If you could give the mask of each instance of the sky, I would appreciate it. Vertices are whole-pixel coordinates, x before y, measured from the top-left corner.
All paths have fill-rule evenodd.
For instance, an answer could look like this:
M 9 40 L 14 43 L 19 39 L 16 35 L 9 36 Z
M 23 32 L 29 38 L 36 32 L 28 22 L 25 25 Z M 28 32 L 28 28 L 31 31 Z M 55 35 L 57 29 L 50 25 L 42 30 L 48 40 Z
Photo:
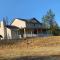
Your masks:
M 60 25 L 60 0 L 0 0 L 0 20 L 4 19 L 2 18 L 6 16 L 8 17 L 8 21 L 10 22 L 15 18 L 20 18 L 29 19 L 34 17 L 38 20 L 41 21 L 42 18 L 50 8 L 55 14 L 55 18 L 56 22 Z

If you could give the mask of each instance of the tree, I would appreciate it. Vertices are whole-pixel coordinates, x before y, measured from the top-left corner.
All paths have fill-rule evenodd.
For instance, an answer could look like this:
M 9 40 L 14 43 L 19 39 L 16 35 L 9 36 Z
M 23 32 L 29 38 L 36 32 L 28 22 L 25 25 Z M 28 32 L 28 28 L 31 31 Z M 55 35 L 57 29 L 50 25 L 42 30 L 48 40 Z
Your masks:
M 55 15 L 50 8 L 47 12 L 47 13 L 44 17 L 43 15 L 42 21 L 43 25 L 45 28 L 49 28 L 50 29 L 50 33 L 52 33 L 52 34 L 57 31 L 55 30 L 58 29 L 58 25 L 56 21 L 55 20 Z
M 3 18 L 4 24 L 7 25 L 8 25 L 8 17 L 6 16 L 4 17 Z
M 43 26 L 43 27 L 48 28 L 49 28 L 49 26 L 48 21 L 46 16 L 43 16 L 42 20 Z

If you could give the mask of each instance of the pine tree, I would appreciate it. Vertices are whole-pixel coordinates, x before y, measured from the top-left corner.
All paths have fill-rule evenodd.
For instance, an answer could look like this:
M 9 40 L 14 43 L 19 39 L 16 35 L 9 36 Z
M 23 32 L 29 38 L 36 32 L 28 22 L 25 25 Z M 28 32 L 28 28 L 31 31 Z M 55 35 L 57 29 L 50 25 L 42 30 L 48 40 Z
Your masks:
M 55 15 L 50 8 L 47 12 L 47 13 L 44 17 L 43 15 L 42 21 L 43 25 L 45 28 L 49 28 L 50 29 L 50 33 L 52 33 L 52 34 L 57 31 L 55 30 L 58 29 L 58 25 L 56 21 L 55 20 Z

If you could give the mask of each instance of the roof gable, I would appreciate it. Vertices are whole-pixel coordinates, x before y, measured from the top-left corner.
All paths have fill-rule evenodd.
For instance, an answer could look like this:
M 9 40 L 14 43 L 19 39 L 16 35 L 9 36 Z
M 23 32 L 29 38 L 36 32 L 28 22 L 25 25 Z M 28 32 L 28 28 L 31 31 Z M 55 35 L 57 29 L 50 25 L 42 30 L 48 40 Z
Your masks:
M 30 23 L 37 23 L 42 25 L 42 23 L 40 23 L 36 18 L 26 19 L 17 18 L 13 19 L 14 20 L 10 23 L 12 24 L 15 20 L 16 19 L 24 21 Z
M 39 22 L 36 18 L 34 18 L 30 19 L 31 24 L 32 23 L 34 23 L 43 24 Z

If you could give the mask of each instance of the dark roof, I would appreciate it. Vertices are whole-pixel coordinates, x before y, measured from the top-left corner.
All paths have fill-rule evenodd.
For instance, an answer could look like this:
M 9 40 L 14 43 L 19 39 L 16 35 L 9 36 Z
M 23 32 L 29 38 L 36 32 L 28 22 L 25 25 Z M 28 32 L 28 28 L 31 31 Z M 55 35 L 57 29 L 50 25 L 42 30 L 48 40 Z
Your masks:
M 37 23 L 41 24 L 43 23 L 41 23 L 35 18 L 31 18 L 30 21 L 30 22 L 35 23 L 39 22 Z M 34 20 L 36 21 L 38 22 L 34 22 Z
M 42 25 L 42 23 L 40 23 L 36 18 L 26 19 L 17 18 L 13 19 L 13 20 L 11 24 L 13 23 L 15 19 L 17 19 L 30 23 L 37 23 L 32 21 L 34 20 L 38 22 L 38 23 Z
M 14 29 L 20 29 L 18 27 L 10 25 L 6 25 L 7 28 Z

